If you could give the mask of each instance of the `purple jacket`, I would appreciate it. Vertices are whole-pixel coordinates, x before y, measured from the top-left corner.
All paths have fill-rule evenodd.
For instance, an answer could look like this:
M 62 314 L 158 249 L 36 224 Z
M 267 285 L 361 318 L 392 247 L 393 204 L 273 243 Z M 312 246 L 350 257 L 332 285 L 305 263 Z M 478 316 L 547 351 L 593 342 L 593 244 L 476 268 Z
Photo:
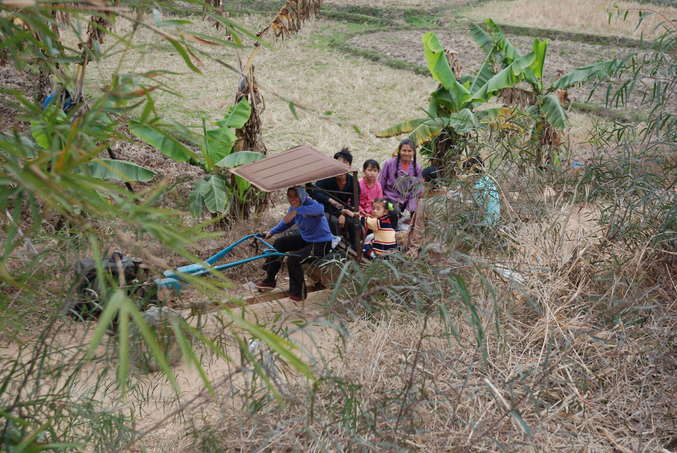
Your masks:
M 413 212 L 416 210 L 418 196 L 421 190 L 420 184 L 412 185 L 414 184 L 396 184 L 399 177 L 406 176 L 413 177 L 416 175 L 420 181 L 422 171 L 420 165 L 416 164 L 416 173 L 414 173 L 414 164 L 410 165 L 407 171 L 397 167 L 397 157 L 393 157 L 385 161 L 379 174 L 379 182 L 382 186 L 384 197 L 404 205 L 404 209 Z

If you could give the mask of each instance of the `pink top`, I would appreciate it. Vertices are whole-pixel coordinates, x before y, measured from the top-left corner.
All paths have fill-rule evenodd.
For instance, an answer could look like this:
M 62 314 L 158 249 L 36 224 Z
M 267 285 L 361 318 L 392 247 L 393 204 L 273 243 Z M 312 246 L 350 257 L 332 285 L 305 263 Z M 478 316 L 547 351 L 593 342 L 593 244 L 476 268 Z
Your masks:
M 361 212 L 372 213 L 372 202 L 376 199 L 383 198 L 383 193 L 381 185 L 377 179 L 373 186 L 368 186 L 364 178 L 359 180 L 360 195 L 360 199 L 359 206 Z

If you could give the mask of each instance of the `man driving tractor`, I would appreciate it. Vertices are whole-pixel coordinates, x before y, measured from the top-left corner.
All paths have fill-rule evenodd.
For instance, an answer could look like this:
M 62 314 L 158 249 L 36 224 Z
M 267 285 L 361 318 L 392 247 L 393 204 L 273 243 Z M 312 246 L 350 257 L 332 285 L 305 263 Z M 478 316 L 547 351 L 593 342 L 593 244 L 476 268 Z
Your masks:
M 287 264 L 289 275 L 289 285 L 290 299 L 296 302 L 301 301 L 306 298 L 306 288 L 302 264 L 308 260 L 320 258 L 330 252 L 333 237 L 324 213 L 323 205 L 309 197 L 304 188 L 298 186 L 287 189 L 287 196 L 290 206 L 286 215 L 277 225 L 264 234 L 264 238 L 269 238 L 288 229 L 296 224 L 297 230 L 290 234 L 280 237 L 274 241 L 273 245 L 276 251 L 290 253 L 287 257 Z M 283 258 L 280 256 L 268 257 L 264 266 L 267 273 L 266 278 L 256 283 L 257 288 L 267 290 L 276 288 L 276 277 L 281 267 Z

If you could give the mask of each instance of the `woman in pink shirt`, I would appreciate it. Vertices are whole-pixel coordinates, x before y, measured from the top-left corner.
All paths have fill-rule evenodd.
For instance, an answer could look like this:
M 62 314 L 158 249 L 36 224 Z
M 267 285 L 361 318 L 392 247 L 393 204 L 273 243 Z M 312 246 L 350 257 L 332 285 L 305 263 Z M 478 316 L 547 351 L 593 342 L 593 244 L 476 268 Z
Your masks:
M 359 214 L 363 216 L 370 216 L 372 213 L 372 204 L 374 200 L 383 198 L 383 193 L 381 185 L 378 180 L 380 168 L 378 162 L 372 159 L 367 159 L 363 165 L 363 178 L 359 180 L 360 193 Z

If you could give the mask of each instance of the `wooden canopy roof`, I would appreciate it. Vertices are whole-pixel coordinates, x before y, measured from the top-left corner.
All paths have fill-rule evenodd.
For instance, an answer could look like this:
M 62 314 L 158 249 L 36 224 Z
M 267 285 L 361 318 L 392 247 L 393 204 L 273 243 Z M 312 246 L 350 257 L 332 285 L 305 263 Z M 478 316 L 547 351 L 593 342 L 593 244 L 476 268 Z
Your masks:
M 324 154 L 308 145 L 301 145 L 273 156 L 264 158 L 251 163 L 230 169 L 231 172 L 245 179 L 262 191 L 269 192 L 295 186 L 303 185 L 309 182 L 331 177 L 350 172 L 350 167 Z

